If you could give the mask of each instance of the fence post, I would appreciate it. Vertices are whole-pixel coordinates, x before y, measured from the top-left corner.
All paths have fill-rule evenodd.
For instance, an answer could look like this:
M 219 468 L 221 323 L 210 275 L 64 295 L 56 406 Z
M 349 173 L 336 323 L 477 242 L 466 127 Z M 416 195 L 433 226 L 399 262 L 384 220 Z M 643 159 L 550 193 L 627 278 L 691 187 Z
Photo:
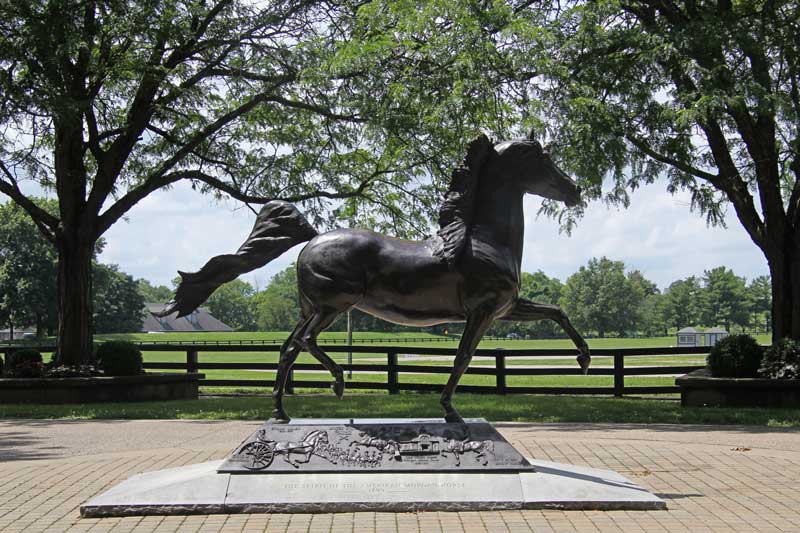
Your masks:
M 614 353 L 614 397 L 622 397 L 624 390 L 624 356 L 620 353 Z
M 294 370 L 293 368 L 288 371 L 285 387 L 284 389 L 286 394 L 294 394 Z
M 501 395 L 506 395 L 506 363 L 504 354 L 495 351 L 496 380 L 496 394 Z
M 198 373 L 198 351 L 195 349 L 188 349 L 186 355 L 187 373 Z
M 399 392 L 398 383 L 398 354 L 396 350 L 389 349 L 387 352 L 387 363 L 388 367 L 387 380 L 387 387 L 389 394 L 396 394 Z

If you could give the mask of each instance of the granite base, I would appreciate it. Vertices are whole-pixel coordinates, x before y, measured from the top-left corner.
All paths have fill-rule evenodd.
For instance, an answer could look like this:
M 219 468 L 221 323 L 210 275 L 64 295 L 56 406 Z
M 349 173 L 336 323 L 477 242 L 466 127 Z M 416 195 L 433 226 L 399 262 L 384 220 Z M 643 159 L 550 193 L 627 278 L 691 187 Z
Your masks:
M 88 501 L 80 509 L 82 517 L 114 517 L 119 516 L 254 513 L 313 513 L 370 511 L 374 512 L 447 511 L 520 509 L 609 510 L 662 510 L 667 508 L 663 500 L 617 473 L 585 467 L 528 459 L 536 471 L 515 473 L 314 473 L 247 475 L 218 473 L 222 460 L 137 475 Z

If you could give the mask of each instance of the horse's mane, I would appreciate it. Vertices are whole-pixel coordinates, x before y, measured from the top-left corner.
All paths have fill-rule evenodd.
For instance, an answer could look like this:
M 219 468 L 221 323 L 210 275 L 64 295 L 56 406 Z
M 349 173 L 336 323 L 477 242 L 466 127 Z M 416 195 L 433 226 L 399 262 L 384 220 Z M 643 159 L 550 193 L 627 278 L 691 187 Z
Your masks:
M 481 135 L 470 143 L 462 166 L 453 171 L 447 194 L 439 212 L 439 228 L 432 253 L 452 268 L 457 260 L 467 241 L 468 231 L 472 221 L 475 209 L 477 191 L 482 167 L 493 151 L 493 144 L 485 135 Z

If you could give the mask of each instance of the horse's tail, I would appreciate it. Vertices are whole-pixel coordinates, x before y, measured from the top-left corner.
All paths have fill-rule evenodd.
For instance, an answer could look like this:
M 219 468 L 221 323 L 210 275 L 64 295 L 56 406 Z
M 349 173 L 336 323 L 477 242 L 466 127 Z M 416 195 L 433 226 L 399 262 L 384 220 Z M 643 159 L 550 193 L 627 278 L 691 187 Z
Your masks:
M 208 299 L 213 292 L 223 284 L 233 280 L 240 275 L 261 267 L 296 245 L 311 239 L 318 234 L 294 205 L 283 201 L 271 201 L 263 206 L 257 217 L 253 230 L 235 254 L 226 254 L 213 257 L 196 273 L 179 272 L 181 281 L 176 290 L 174 298 L 158 316 L 166 316 L 177 311 L 179 317 L 188 315 Z

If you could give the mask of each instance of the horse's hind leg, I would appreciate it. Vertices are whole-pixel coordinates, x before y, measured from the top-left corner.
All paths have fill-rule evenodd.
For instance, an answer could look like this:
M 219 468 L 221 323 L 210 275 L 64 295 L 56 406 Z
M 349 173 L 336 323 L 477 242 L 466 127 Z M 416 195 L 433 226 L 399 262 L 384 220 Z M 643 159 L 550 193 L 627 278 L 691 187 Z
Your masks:
M 289 417 L 284 410 L 282 401 L 287 380 L 292 366 L 296 360 L 301 350 L 302 346 L 298 337 L 301 332 L 308 324 L 312 317 L 302 318 L 295 328 L 281 347 L 278 367 L 272 395 L 273 399 L 273 407 L 272 418 L 274 422 L 289 422 Z
M 342 310 L 327 306 L 314 311 L 308 324 L 304 329 L 300 337 L 300 340 L 307 351 L 318 360 L 334 376 L 334 382 L 331 388 L 340 400 L 344 393 L 344 375 L 341 366 L 331 359 L 317 344 L 317 338 L 320 332 L 329 326 L 342 312 Z

